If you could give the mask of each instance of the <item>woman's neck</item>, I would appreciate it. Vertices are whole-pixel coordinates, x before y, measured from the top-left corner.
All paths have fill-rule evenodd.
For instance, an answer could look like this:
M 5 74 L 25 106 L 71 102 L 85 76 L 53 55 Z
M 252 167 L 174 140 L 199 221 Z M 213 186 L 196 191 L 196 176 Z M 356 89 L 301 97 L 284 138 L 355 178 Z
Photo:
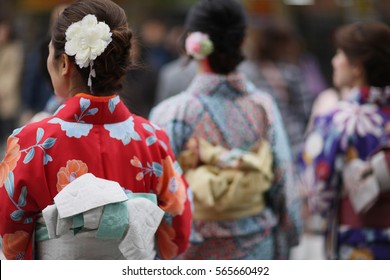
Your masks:
M 197 61 L 198 65 L 198 73 L 214 73 L 211 68 L 209 64 L 207 57 L 206 59 L 201 60 Z

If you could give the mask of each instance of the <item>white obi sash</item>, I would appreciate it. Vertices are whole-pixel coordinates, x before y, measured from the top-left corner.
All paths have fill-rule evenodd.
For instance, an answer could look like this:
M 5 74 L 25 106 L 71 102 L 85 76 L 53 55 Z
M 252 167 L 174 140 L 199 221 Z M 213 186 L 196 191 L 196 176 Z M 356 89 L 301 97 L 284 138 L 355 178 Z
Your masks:
M 37 259 L 154 259 L 156 255 L 155 244 L 155 234 L 165 212 L 157 206 L 156 194 L 146 193 L 126 193 L 117 182 L 97 178 L 89 173 L 76 179 L 59 192 L 54 199 L 54 204 L 46 207 L 42 212 L 42 217 L 38 219 L 35 234 L 35 254 Z

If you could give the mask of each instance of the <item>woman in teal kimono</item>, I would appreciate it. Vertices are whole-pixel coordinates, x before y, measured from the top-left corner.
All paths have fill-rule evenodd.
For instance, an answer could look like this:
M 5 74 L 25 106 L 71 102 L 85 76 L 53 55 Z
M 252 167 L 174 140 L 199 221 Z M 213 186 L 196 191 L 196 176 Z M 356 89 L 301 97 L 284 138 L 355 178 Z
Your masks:
M 249 157 L 253 157 L 253 152 L 263 140 L 269 142 L 272 155 L 271 164 L 272 179 L 267 191 L 260 190 L 251 198 L 259 198 L 259 203 L 250 204 L 251 196 L 245 202 L 237 199 L 245 190 L 243 185 L 233 183 L 225 192 L 230 193 L 232 187 L 237 191 L 236 200 L 231 202 L 238 208 L 245 209 L 246 214 L 232 212 L 232 207 L 222 211 L 217 204 L 226 197 L 220 187 L 216 187 L 215 191 L 204 191 L 196 192 L 196 187 L 205 188 L 207 183 L 203 184 L 204 176 L 186 176 L 194 194 L 194 211 L 195 215 L 190 248 L 179 258 L 186 259 L 288 259 L 290 247 L 297 244 L 300 225 L 299 205 L 294 187 L 291 155 L 284 128 L 278 108 L 270 95 L 259 90 L 242 75 L 236 71 L 236 67 L 242 60 L 241 46 L 245 36 L 246 20 L 243 8 L 236 0 L 200 1 L 191 8 L 186 20 L 187 35 L 186 44 L 186 53 L 195 60 L 198 66 L 198 73 L 185 91 L 164 101 L 152 110 L 150 120 L 164 128 L 168 135 L 176 157 L 191 159 L 188 148 L 194 143 L 200 144 L 194 156 L 203 156 L 202 147 L 219 155 L 222 165 L 234 166 L 234 170 Z M 195 168 L 212 169 L 218 165 L 199 163 L 195 160 Z M 216 181 L 223 181 L 223 175 L 217 176 Z M 210 211 L 199 211 L 201 207 Z M 261 189 L 262 181 L 256 186 Z M 221 174 L 227 171 L 221 168 Z

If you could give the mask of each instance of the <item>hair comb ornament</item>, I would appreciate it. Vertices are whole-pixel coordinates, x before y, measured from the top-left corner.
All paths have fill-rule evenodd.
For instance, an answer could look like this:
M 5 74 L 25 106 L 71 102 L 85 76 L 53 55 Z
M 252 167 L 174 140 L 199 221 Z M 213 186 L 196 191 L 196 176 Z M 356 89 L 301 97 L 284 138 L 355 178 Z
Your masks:
M 185 47 L 187 54 L 193 56 L 195 59 L 200 60 L 204 59 L 206 57 L 212 53 L 214 49 L 214 46 L 212 42 L 209 38 L 209 35 L 201 32 L 194 32 L 190 34 L 189 34 L 185 42 Z
M 81 20 L 70 25 L 66 31 L 65 36 L 66 36 L 65 53 L 70 56 L 75 56 L 75 63 L 81 68 L 91 67 L 88 79 L 88 86 L 92 89 L 92 77 L 96 77 L 96 73 L 93 67 L 95 59 L 100 55 L 101 55 L 112 40 L 111 36 L 110 27 L 104 22 L 99 22 L 94 14 L 88 14 Z

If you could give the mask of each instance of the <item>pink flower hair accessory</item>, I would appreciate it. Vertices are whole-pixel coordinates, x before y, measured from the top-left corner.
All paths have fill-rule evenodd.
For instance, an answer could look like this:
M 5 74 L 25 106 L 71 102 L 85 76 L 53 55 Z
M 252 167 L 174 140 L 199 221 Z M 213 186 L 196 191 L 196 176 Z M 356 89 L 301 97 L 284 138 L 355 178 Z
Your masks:
M 205 34 L 201 32 L 193 32 L 187 36 L 185 43 L 185 47 L 187 54 L 192 56 L 193 57 L 198 60 L 202 60 L 213 52 L 214 48 L 212 41 L 209 38 L 208 34 Z

